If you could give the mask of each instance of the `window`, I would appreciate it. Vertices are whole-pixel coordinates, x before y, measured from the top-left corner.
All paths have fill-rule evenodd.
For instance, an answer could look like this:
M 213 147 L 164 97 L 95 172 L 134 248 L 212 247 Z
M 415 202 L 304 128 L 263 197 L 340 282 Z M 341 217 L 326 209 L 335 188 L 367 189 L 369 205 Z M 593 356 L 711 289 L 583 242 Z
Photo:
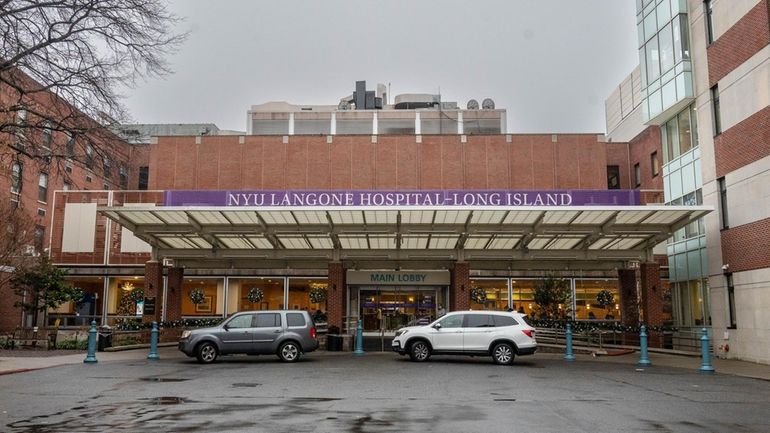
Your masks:
M 619 182 L 620 177 L 619 166 L 615 165 L 607 166 L 607 179 L 608 189 L 620 189 L 620 180 Z
M 697 116 L 694 110 L 694 106 L 690 106 L 679 113 L 663 125 L 662 130 L 662 146 L 664 153 L 664 162 L 668 163 L 674 160 L 698 145 L 697 122 Z
M 494 326 L 498 327 L 502 327 L 513 326 L 518 324 L 516 320 L 512 317 L 495 315 L 496 316 L 492 316 L 494 321 Z
M 487 327 L 493 326 L 494 322 L 490 320 L 490 316 L 485 314 L 466 314 L 464 327 L 468 328 Z
M 75 155 L 75 141 L 74 137 L 70 134 L 68 132 L 67 136 L 66 149 L 66 156 L 69 158 L 73 158 Z
M 257 314 L 256 327 L 260 328 L 267 327 L 280 327 L 281 323 L 280 314 L 276 313 L 260 313 L 262 314 Z
M 52 132 L 50 122 L 45 122 L 43 131 L 42 144 L 43 149 L 47 151 L 46 153 L 50 153 L 52 140 Z
M 719 92 L 718 85 L 716 85 L 711 88 L 712 106 L 714 127 L 713 128 L 714 136 L 720 135 L 722 131 L 721 126 L 721 118 L 720 107 Z
M 138 189 L 141 190 L 147 190 L 148 188 L 149 172 L 149 167 L 145 166 L 143 166 L 139 168 L 139 172 Z
M 253 327 L 252 323 L 253 323 L 254 314 L 246 314 L 235 317 L 227 323 L 227 327 L 231 329 L 249 328 Z
M 640 187 L 641 185 L 641 172 L 640 165 L 641 164 L 638 163 L 634 164 L 634 173 L 635 187 Z
M 37 252 L 42 253 L 44 246 L 45 227 L 41 226 L 35 226 L 34 240 L 35 248 Z
M 86 147 L 85 158 L 85 164 L 88 169 L 92 169 L 93 167 L 93 159 L 94 149 L 92 145 L 87 143 Z
M 103 173 L 105 178 L 109 178 L 111 175 L 111 165 L 110 158 L 106 155 L 102 156 L 103 162 Z
M 45 173 L 40 173 L 39 178 L 38 200 L 41 202 L 47 202 L 48 179 L 48 175 Z
M 721 177 L 722 178 L 717 179 L 717 183 L 719 194 L 719 199 L 720 219 L 721 229 L 725 229 L 729 228 L 728 211 L 727 194 L 727 190 L 725 178 Z
M 737 327 L 735 301 L 734 286 L 732 274 L 725 274 L 726 281 L 727 287 L 728 301 L 729 329 L 736 329 Z
M 652 176 L 655 177 L 659 175 L 660 171 L 660 165 L 659 163 L 657 151 L 656 151 L 651 154 L 651 160 Z
M 119 171 L 119 175 L 120 179 L 119 180 L 121 189 L 127 189 L 128 187 L 128 170 L 125 164 L 124 163 L 120 163 Z
M 22 164 L 18 162 L 14 162 L 12 167 L 12 171 L 11 192 L 16 194 L 20 194 L 22 188 L 23 180 L 23 168 Z
M 713 17 L 713 0 L 705 0 L 704 3 L 706 21 L 707 39 L 707 43 L 710 44 L 714 42 Z
M 27 111 L 24 109 L 22 109 L 17 112 L 17 117 L 16 122 L 17 126 L 16 131 L 16 146 L 18 149 L 23 151 L 25 148 L 25 131 L 27 124 Z
M 305 326 L 306 322 L 303 314 L 299 313 L 287 313 L 287 325 L 290 327 L 300 327 Z
M 658 79 L 660 75 L 660 63 L 658 43 L 658 37 L 654 36 L 645 46 L 647 71 L 647 82 L 651 83 Z
M 462 327 L 463 321 L 463 314 L 458 314 L 454 315 L 448 316 L 439 321 L 438 324 L 440 324 L 442 328 L 458 328 Z

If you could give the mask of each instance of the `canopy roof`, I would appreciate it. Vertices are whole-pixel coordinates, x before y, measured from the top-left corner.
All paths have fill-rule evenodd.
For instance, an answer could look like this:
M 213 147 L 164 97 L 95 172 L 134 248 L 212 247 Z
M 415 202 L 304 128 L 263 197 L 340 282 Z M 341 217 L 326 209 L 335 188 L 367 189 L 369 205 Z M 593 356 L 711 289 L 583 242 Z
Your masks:
M 488 207 L 482 209 L 467 207 L 332 207 L 321 210 L 317 207 L 133 207 L 103 207 L 98 210 L 110 219 L 132 231 L 136 236 L 152 245 L 156 257 L 167 257 L 189 262 L 202 263 L 206 261 L 248 261 L 249 266 L 258 267 L 257 260 L 267 266 L 297 262 L 324 264 L 333 260 L 364 261 L 381 263 L 416 261 L 475 261 L 483 268 L 486 262 L 523 262 L 529 267 L 553 268 L 557 261 L 578 266 L 598 268 L 618 265 L 628 261 L 651 259 L 651 249 L 678 229 L 711 211 L 707 206 L 658 206 Z

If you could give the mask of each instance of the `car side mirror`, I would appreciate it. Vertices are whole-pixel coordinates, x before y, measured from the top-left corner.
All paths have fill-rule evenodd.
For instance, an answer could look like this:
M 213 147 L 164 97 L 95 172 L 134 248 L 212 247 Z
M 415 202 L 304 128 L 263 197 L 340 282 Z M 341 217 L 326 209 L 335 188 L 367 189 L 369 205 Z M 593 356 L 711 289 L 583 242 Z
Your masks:
M 432 327 L 437 330 L 440 330 L 442 326 L 440 323 L 437 323 L 432 326 Z
M 223 324 L 223 328 L 225 331 L 229 331 L 229 326 L 230 325 L 226 324 L 224 326 Z

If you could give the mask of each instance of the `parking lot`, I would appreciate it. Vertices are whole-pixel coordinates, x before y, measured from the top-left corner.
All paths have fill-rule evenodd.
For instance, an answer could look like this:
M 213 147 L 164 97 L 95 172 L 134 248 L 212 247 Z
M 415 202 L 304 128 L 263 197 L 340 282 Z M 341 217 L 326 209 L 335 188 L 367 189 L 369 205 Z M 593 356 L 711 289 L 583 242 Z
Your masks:
M 135 359 L 102 361 L 94 365 L 72 364 L 0 377 L 2 431 L 21 432 L 102 431 L 162 431 L 405 432 L 601 431 L 746 432 L 770 431 L 770 419 L 766 416 L 770 393 L 769 381 L 726 375 L 703 376 L 694 370 L 658 366 L 640 371 L 631 361 L 583 359 L 566 364 L 559 354 L 542 354 L 517 358 L 514 366 L 495 366 L 489 358 L 432 357 L 429 362 L 417 364 L 391 353 L 370 353 L 358 358 L 349 353 L 312 353 L 295 364 L 280 363 L 275 356 L 227 357 L 212 365 L 200 365 L 170 348 L 163 348 L 160 361 L 145 361 L 140 353 Z

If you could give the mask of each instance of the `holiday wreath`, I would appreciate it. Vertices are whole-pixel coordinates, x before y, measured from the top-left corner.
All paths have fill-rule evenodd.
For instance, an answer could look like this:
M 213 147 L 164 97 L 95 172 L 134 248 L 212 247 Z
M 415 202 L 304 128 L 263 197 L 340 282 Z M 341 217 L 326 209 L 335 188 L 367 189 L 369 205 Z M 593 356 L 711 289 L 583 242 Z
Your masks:
M 249 302 L 254 303 L 260 302 L 263 298 L 264 296 L 263 292 L 260 288 L 256 287 L 252 287 L 248 292 L 246 296 L 246 298 Z
M 483 304 L 486 300 L 487 298 L 486 291 L 480 287 L 476 287 L 471 290 L 470 294 L 471 300 L 479 304 Z
M 190 292 L 189 297 L 193 304 L 197 305 L 203 303 L 205 299 L 204 294 L 204 292 L 200 289 L 195 288 L 197 289 L 194 289 Z

